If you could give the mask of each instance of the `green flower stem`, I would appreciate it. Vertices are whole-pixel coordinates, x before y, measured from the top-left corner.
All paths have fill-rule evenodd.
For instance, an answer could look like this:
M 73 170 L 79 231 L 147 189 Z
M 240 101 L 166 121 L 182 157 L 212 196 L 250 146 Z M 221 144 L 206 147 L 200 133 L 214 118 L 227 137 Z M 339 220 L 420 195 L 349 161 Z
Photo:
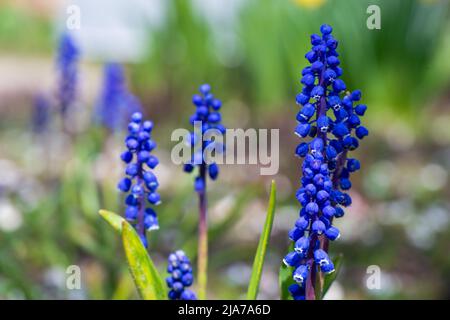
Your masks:
M 197 263 L 198 281 L 198 296 L 199 300 L 205 300 L 206 298 L 207 279 L 208 257 L 208 236 L 207 213 L 207 207 L 206 184 L 206 165 L 200 165 L 200 176 L 203 180 L 205 185 L 204 191 L 199 192 L 199 208 L 198 251 Z

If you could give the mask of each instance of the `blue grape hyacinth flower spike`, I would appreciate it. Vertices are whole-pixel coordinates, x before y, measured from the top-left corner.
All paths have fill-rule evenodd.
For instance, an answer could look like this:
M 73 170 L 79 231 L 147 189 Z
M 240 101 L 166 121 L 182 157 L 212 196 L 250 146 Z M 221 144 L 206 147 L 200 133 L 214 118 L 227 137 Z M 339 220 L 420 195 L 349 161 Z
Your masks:
M 33 102 L 33 108 L 32 119 L 31 124 L 33 132 L 37 134 L 41 134 L 47 130 L 49 125 L 51 113 L 51 104 L 47 96 L 41 93 L 35 96 Z
M 123 119 L 122 110 L 124 103 L 124 96 L 126 88 L 125 85 L 125 77 L 123 68 L 120 64 L 114 63 L 107 63 L 104 67 L 103 85 L 100 97 L 96 105 L 94 117 L 96 121 L 113 131 L 117 130 L 122 124 L 120 119 Z
M 57 96 L 60 106 L 61 113 L 64 117 L 74 103 L 76 98 L 78 81 L 78 70 L 79 50 L 72 37 L 69 33 L 65 33 L 60 37 L 57 58 L 57 64 L 59 87 L 58 86 Z
M 212 140 L 204 139 L 206 132 L 211 129 L 221 134 L 225 134 L 226 129 L 221 122 L 222 117 L 220 111 L 222 104 L 221 100 L 215 98 L 211 92 L 211 88 L 209 84 L 200 85 L 199 94 L 194 94 L 192 98 L 192 102 L 196 108 L 195 112 L 190 118 L 190 122 L 194 127 L 197 123 L 201 125 L 201 135 L 193 131 L 190 135 L 188 140 L 194 149 L 194 153 L 190 162 L 184 165 L 184 171 L 189 173 L 193 172 L 196 166 L 200 169 L 194 183 L 194 187 L 197 192 L 204 192 L 206 187 L 206 173 L 213 180 L 217 179 L 219 172 L 219 168 L 216 162 L 206 163 L 204 157 L 205 149 L 210 148 L 223 153 L 224 146 L 218 144 Z M 194 148 L 200 144 L 200 148 Z
M 199 197 L 199 226 L 198 249 L 198 294 L 200 299 L 206 299 L 208 246 L 207 234 L 208 230 L 207 223 L 207 207 L 206 184 L 208 175 L 213 180 L 217 179 L 219 172 L 218 164 L 211 159 L 205 159 L 206 152 L 219 154 L 223 155 L 224 149 L 224 145 L 212 139 L 212 135 L 221 136 L 226 132 L 226 128 L 221 123 L 222 118 L 220 111 L 222 102 L 211 93 L 211 88 L 209 84 L 202 84 L 199 89 L 200 94 L 193 95 L 192 102 L 196 109 L 195 113 L 190 117 L 190 123 L 194 126 L 194 130 L 189 134 L 188 141 L 190 146 L 193 151 L 192 156 L 189 162 L 184 164 L 184 172 L 192 173 L 198 167 L 198 173 L 194 182 L 194 188 Z
M 182 250 L 178 250 L 175 252 L 170 254 L 168 258 L 168 266 L 167 270 L 170 276 L 166 278 L 166 283 L 170 290 L 167 297 L 171 300 L 197 300 L 195 293 L 191 290 L 186 288 L 191 286 L 194 280 L 193 276 L 192 267 L 189 259 Z
M 303 159 L 301 185 L 296 194 L 297 199 L 301 206 L 299 217 L 288 236 L 294 245 L 294 251 L 288 253 L 283 261 L 286 265 L 293 268 L 292 276 L 295 283 L 288 288 L 294 300 L 315 299 L 315 279 L 318 272 L 329 274 L 336 270 L 328 254 L 329 241 L 335 241 L 340 237 L 340 230 L 333 225 L 333 220 L 344 215 L 344 207 L 351 205 L 352 200 L 347 191 L 351 188 L 350 175 L 361 168 L 358 159 L 349 158 L 347 153 L 359 147 L 359 141 L 368 135 L 368 131 L 360 122 L 368 106 L 361 104 L 361 90 L 348 91 L 345 82 L 340 78 L 343 72 L 340 66 L 339 55 L 337 51 L 338 41 L 332 36 L 332 27 L 325 24 L 320 27 L 321 35 L 313 34 L 311 38 L 312 49 L 304 56 L 310 64 L 303 69 L 300 81 L 303 85 L 302 91 L 296 96 L 296 102 L 301 107 L 296 117 L 298 124 L 294 132 L 303 139 L 312 138 L 308 141 L 303 141 L 297 146 L 295 154 Z
M 150 153 L 156 148 L 156 144 L 151 138 L 153 123 L 150 121 L 144 121 L 141 113 L 137 112 L 131 116 L 131 121 L 128 126 L 128 134 L 125 140 L 126 151 L 121 154 L 121 158 L 127 165 L 125 171 L 126 176 L 119 181 L 118 186 L 120 191 L 127 193 L 125 200 L 126 209 L 125 212 L 125 217 L 136 229 L 145 247 L 147 247 L 146 231 L 159 229 L 157 215 L 153 207 L 158 205 L 161 201 L 160 196 L 157 192 L 159 184 L 156 176 L 153 171 L 159 162 L 158 158 Z
M 94 120 L 114 132 L 120 130 L 124 125 L 124 119 L 128 119 L 134 112 L 141 112 L 142 108 L 138 98 L 130 93 L 127 87 L 125 73 L 122 64 L 110 62 L 105 64 L 103 74 L 103 84 L 101 92 L 94 111 Z

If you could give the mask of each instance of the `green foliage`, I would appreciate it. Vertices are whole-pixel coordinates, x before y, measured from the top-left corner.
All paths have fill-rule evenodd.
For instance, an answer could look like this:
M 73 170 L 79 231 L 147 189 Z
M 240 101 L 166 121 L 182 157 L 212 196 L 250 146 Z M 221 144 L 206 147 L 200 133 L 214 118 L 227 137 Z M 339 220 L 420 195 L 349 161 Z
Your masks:
M 410 230 L 416 220 L 431 207 L 447 204 L 445 191 L 427 191 L 427 197 L 423 199 L 405 186 L 401 188 L 389 182 L 388 175 L 376 175 L 374 163 L 380 159 L 407 178 L 427 165 L 426 161 L 448 167 L 442 159 L 442 149 L 449 137 L 437 131 L 433 121 L 442 120 L 445 126 L 447 100 L 445 92 L 450 74 L 449 1 L 407 1 L 378 0 L 374 3 L 382 7 L 382 30 L 369 30 L 365 27 L 366 9 L 372 0 L 326 0 L 318 8 L 306 9 L 295 1 L 247 0 L 225 29 L 222 19 L 211 25 L 192 1 L 176 0 L 167 5 L 168 15 L 160 27 L 149 31 L 149 53 L 145 60 L 128 66 L 131 90 L 141 98 L 146 112 L 157 123 L 155 133 L 161 152 L 166 152 L 170 144 L 167 132 L 172 128 L 187 125 L 187 115 L 193 111 L 189 99 L 199 82 L 213 82 L 224 99 L 224 117 L 232 128 L 236 123 L 236 109 L 247 127 L 276 127 L 285 124 L 281 131 L 284 147 L 282 154 L 291 154 L 294 144 L 283 134 L 283 130 L 294 125 L 294 97 L 299 88 L 298 79 L 306 61 L 303 57 L 309 46 L 309 34 L 317 31 L 322 22 L 332 24 L 339 40 L 345 80 L 350 88 L 362 88 L 364 102 L 370 106 L 367 115 L 373 135 L 364 160 L 365 174 L 359 176 L 354 182 L 367 187 L 358 189 L 371 213 L 376 209 L 373 200 L 389 208 L 390 201 L 401 199 L 403 190 L 409 190 L 404 197 L 414 212 L 400 224 L 377 226 L 383 234 L 376 251 L 360 247 L 351 241 L 333 244 L 332 252 L 352 253 L 351 268 L 359 271 L 373 260 L 381 261 L 390 270 L 406 270 L 396 253 L 400 250 L 409 252 L 420 261 L 426 259 L 434 279 L 419 277 L 417 271 L 406 271 L 408 279 L 418 279 L 402 283 L 402 290 L 374 294 L 353 286 L 345 293 L 360 298 L 445 298 L 450 271 L 450 260 L 445 253 L 449 232 L 429 235 L 436 238 L 435 246 L 427 249 L 417 248 L 402 230 Z M 2 182 L 0 200 L 17 210 L 22 223 L 16 230 L 0 229 L 0 299 L 20 298 L 66 299 L 71 294 L 62 287 L 49 289 L 46 275 L 61 272 L 70 264 L 79 264 L 95 276 L 87 277 L 82 298 L 106 299 L 135 297 L 133 282 L 126 269 L 117 237 L 96 214 L 100 207 L 119 212 L 122 203 L 116 190 L 118 158 L 114 151 L 122 147 L 123 139 L 93 128 L 77 134 L 70 142 L 57 132 L 58 116 L 54 114 L 51 139 L 34 137 L 28 132 L 31 103 L 29 87 L 20 78 L 10 93 L 5 95 L 0 121 L 1 162 L 15 166 Z M 53 22 L 41 11 L 10 3 L 0 5 L 0 44 L 3 64 L 23 65 L 26 80 L 50 76 L 42 74 L 45 64 L 52 73 L 56 34 Z M 250 241 L 243 241 L 233 233 L 248 204 L 261 198 L 260 185 L 246 178 L 233 180 L 233 190 L 225 183 L 211 192 L 211 205 L 226 194 L 235 197 L 233 207 L 223 220 L 211 225 L 210 288 L 217 298 L 235 298 L 246 289 L 244 284 L 231 281 L 222 271 L 238 262 L 247 261 L 255 253 Z M 182 176 L 180 168 L 177 185 L 163 192 L 164 204 L 157 209 L 163 231 L 152 233 L 150 244 L 163 254 L 181 246 L 195 260 L 196 230 L 196 202 L 192 200 L 192 181 Z M 400 120 L 415 138 L 414 164 L 392 150 L 386 142 L 385 118 Z M 292 280 L 290 268 L 282 266 L 280 270 L 280 290 L 282 299 L 290 299 L 286 288 Z M 93 62 L 82 67 L 80 79 L 88 79 L 101 73 Z M 277 256 L 285 252 L 285 235 L 275 235 L 271 241 Z M 298 177 L 287 155 L 281 165 L 282 174 L 289 177 Z M 224 44 L 238 57 L 231 65 L 223 62 Z M 94 101 L 87 101 L 87 90 L 80 90 L 84 104 L 80 109 L 88 112 Z M 342 283 L 355 283 L 354 275 L 346 274 Z M 292 193 L 284 203 L 277 203 L 283 209 L 292 204 Z M 324 295 L 333 281 L 325 276 Z M 440 146 L 429 143 L 437 134 Z M 15 175 L 21 183 L 16 185 L 9 182 Z M 373 199 L 374 188 L 379 188 L 377 199 Z M 378 187 L 372 182 L 372 174 L 380 183 Z M 230 43 L 217 35 L 236 40 Z M 34 89 L 46 89 L 36 82 Z M 330 278 L 337 276 L 338 264 L 335 260 L 336 271 Z M 46 154 L 32 153 L 41 148 Z M 37 170 L 44 162 L 45 170 Z M 427 154 L 425 161 L 419 154 Z
M 112 212 L 105 210 L 100 210 L 99 213 L 115 230 L 116 231 L 120 234 L 122 233 L 122 224 L 127 221 L 122 217 Z
M 100 209 L 99 214 L 112 226 L 114 230 L 121 234 L 124 249 L 130 271 L 139 294 L 144 300 L 167 300 L 167 295 L 166 288 L 163 279 L 156 268 L 153 262 L 134 229 L 124 218 L 112 212 Z M 121 285 L 117 290 L 126 290 L 127 288 L 125 280 L 121 280 Z M 115 297 L 120 297 L 122 293 L 116 291 Z
M 51 52 L 52 35 L 51 28 L 52 24 L 48 21 L 44 19 L 38 14 L 32 14 L 23 10 L 20 10 L 11 6 L 0 4 L 0 46 L 3 52 L 5 50 L 13 50 L 28 53 L 31 51 L 39 50 L 41 52 Z
M 146 300 L 166 300 L 167 298 L 165 283 L 154 264 L 133 227 L 128 222 L 124 221 L 122 223 L 122 240 L 130 271 L 138 291 L 141 297 Z
M 335 280 L 342 266 L 343 260 L 343 256 L 344 255 L 340 254 L 335 258 L 333 259 L 333 263 L 335 267 L 335 272 L 325 275 L 321 294 L 320 293 L 321 300 L 325 296 L 327 292 Z
M 256 300 L 257 296 L 263 268 L 264 263 L 266 255 L 267 247 L 269 242 L 275 213 L 276 197 L 276 186 L 273 180 L 271 186 L 270 196 L 266 219 L 263 230 L 261 234 L 253 265 L 253 270 L 251 276 L 247 294 L 247 300 Z

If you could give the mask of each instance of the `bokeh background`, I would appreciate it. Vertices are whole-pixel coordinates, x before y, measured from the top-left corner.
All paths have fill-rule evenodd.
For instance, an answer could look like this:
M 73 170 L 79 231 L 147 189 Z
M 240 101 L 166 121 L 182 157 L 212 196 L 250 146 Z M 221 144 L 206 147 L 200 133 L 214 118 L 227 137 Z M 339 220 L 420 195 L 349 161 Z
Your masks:
M 333 25 L 338 40 L 347 87 L 363 90 L 363 100 L 369 107 L 364 120 L 371 133 L 354 155 L 361 160 L 362 170 L 355 175 L 351 194 L 355 202 L 338 223 L 343 237 L 331 246 L 331 254 L 344 253 L 343 268 L 327 297 L 331 299 L 413 299 L 450 298 L 450 206 L 449 189 L 450 147 L 450 38 L 449 2 L 442 0 L 171 0 L 62 1 L 54 0 L 1 0 L 0 5 L 0 299 L 131 299 L 137 296 L 126 266 L 119 238 L 97 214 L 99 207 L 122 213 L 122 197 L 115 188 L 124 168 L 120 160 L 125 125 L 112 130 L 95 121 L 94 114 L 102 95 L 105 62 L 115 62 L 123 65 L 127 93 L 155 123 L 154 137 L 158 144 L 157 154 L 161 163 L 157 170 L 163 201 L 158 210 L 161 229 L 149 235 L 150 251 L 159 268 L 164 269 L 167 253 L 181 247 L 195 260 L 196 248 L 197 199 L 193 191 L 192 177 L 170 162 L 170 134 L 174 128 L 189 128 L 188 117 L 194 111 L 189 99 L 201 83 L 210 83 L 216 96 L 222 99 L 224 123 L 228 128 L 280 128 L 280 172 L 274 177 L 260 176 L 258 166 L 223 165 L 219 180 L 209 185 L 210 249 L 209 298 L 244 298 L 259 235 L 264 221 L 270 180 L 275 179 L 278 185 L 277 211 L 259 298 L 278 299 L 278 270 L 289 243 L 287 235 L 300 209 L 294 195 L 300 179 L 300 160 L 293 155 L 298 138 L 293 133 L 296 111 L 295 96 L 301 87 L 299 80 L 310 35 L 323 23 Z M 57 99 L 58 71 L 55 64 L 59 39 L 64 32 L 70 34 L 81 51 L 76 102 L 65 120 L 68 125 L 64 128 Z M 66 290 L 66 267 L 79 265 L 82 273 L 82 290 Z M 66 27 L 67 7 L 75 3 L 81 10 L 81 29 L 68 31 Z M 366 28 L 367 7 L 375 3 L 381 8 L 381 31 Z M 366 285 L 367 268 L 370 264 L 381 267 L 381 289 L 369 290 Z

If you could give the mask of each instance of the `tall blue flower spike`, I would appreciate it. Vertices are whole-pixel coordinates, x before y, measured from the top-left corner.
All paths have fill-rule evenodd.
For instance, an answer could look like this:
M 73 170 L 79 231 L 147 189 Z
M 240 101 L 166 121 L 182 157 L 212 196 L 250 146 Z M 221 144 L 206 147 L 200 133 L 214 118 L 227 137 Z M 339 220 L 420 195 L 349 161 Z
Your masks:
M 361 139 L 368 135 L 368 130 L 361 125 L 360 117 L 364 115 L 367 106 L 359 103 L 361 96 L 361 91 L 348 92 L 344 81 L 340 79 L 342 72 L 337 51 L 338 42 L 332 36 L 332 27 L 325 24 L 320 27 L 321 35 L 313 34 L 311 38 L 312 50 L 305 55 L 310 64 L 303 69 L 301 81 L 303 88 L 296 98 L 296 103 L 302 107 L 297 116 L 298 124 L 294 132 L 302 138 L 311 137 L 313 140 L 301 142 L 296 149 L 296 155 L 303 158 L 301 186 L 295 195 L 302 207 L 294 227 L 289 233 L 289 238 L 294 242 L 294 251 L 288 253 L 283 260 L 286 265 L 294 268 L 293 276 L 295 283 L 288 288 L 294 300 L 314 299 L 315 274 L 320 271 L 326 274 L 334 272 L 334 265 L 328 255 L 328 242 L 339 239 L 340 231 L 332 225 L 333 219 L 342 217 L 344 213 L 343 208 L 349 206 L 352 200 L 349 194 L 344 192 L 351 188 L 350 174 L 360 169 L 360 161 L 348 157 L 348 152 L 357 148 Z
M 123 67 L 117 63 L 107 63 L 104 67 L 104 74 L 103 85 L 100 97 L 95 107 L 94 120 L 111 130 L 115 131 L 123 127 L 124 123 L 123 119 L 127 119 L 135 112 L 141 112 L 142 110 L 139 101 L 136 97 L 129 93 L 126 84 L 126 80 Z
M 190 118 L 190 122 L 193 126 L 197 122 L 201 123 L 202 136 L 198 136 L 195 131 L 190 133 L 189 140 L 192 147 L 193 147 L 201 142 L 201 148 L 196 152 L 194 152 L 191 162 L 184 165 L 184 172 L 192 173 L 196 165 L 199 167 L 199 174 L 195 180 L 194 187 L 197 192 L 204 192 L 206 185 L 206 171 L 212 180 L 214 180 L 218 177 L 219 171 L 219 166 L 215 163 L 206 163 L 203 155 L 206 148 L 213 148 L 219 152 L 223 152 L 224 145 L 219 145 L 212 140 L 203 141 L 203 137 L 206 131 L 210 129 L 215 129 L 222 134 L 225 134 L 226 129 L 221 123 L 221 115 L 220 110 L 222 103 L 220 100 L 215 98 L 211 92 L 211 88 L 209 84 L 202 84 L 199 89 L 200 94 L 194 94 L 192 98 L 192 102 L 196 108 L 195 112 Z
M 78 69 L 79 51 L 73 39 L 68 33 L 64 33 L 60 38 L 57 59 L 57 67 L 59 74 L 59 85 L 57 93 L 57 97 L 60 105 L 62 115 L 64 116 L 75 101 L 77 91 Z
M 194 126 L 194 130 L 190 132 L 187 141 L 193 150 L 193 154 L 190 160 L 184 164 L 184 171 L 188 173 L 192 173 L 197 166 L 198 168 L 198 174 L 195 179 L 194 188 L 199 197 L 198 248 L 197 264 L 198 280 L 198 289 L 199 299 L 206 299 L 207 276 L 208 244 L 207 209 L 207 199 L 206 190 L 207 174 L 213 180 L 217 179 L 219 172 L 219 168 L 212 158 L 208 159 L 208 154 L 218 156 L 223 154 L 225 148 L 222 142 L 216 140 L 226 132 L 226 128 L 221 123 L 221 116 L 220 109 L 222 105 L 221 101 L 215 98 L 211 92 L 211 88 L 209 84 L 204 84 L 199 87 L 200 94 L 194 94 L 192 98 L 192 102 L 196 108 L 195 112 L 190 118 L 190 123 Z
M 135 227 L 145 247 L 147 247 L 146 231 L 159 229 L 158 221 L 156 213 L 149 205 L 156 206 L 161 202 L 157 189 L 159 185 L 157 178 L 153 171 L 159 162 L 158 158 L 150 153 L 156 148 L 156 144 L 151 138 L 151 134 L 154 124 L 150 121 L 143 121 L 143 117 L 141 113 L 137 112 L 131 116 L 131 121 L 128 126 L 128 135 L 125 140 L 126 150 L 121 154 L 121 158 L 127 165 L 125 171 L 126 177 L 121 179 L 118 184 L 118 189 L 123 192 L 128 193 L 125 199 L 125 203 L 126 207 L 125 214 L 126 219 Z
M 191 264 L 189 259 L 182 250 L 178 250 L 175 252 L 170 254 L 168 258 L 168 265 L 167 272 L 171 275 L 166 278 L 166 283 L 170 290 L 167 297 L 171 300 L 197 300 L 195 293 L 191 290 L 186 288 L 192 285 L 194 279 Z

